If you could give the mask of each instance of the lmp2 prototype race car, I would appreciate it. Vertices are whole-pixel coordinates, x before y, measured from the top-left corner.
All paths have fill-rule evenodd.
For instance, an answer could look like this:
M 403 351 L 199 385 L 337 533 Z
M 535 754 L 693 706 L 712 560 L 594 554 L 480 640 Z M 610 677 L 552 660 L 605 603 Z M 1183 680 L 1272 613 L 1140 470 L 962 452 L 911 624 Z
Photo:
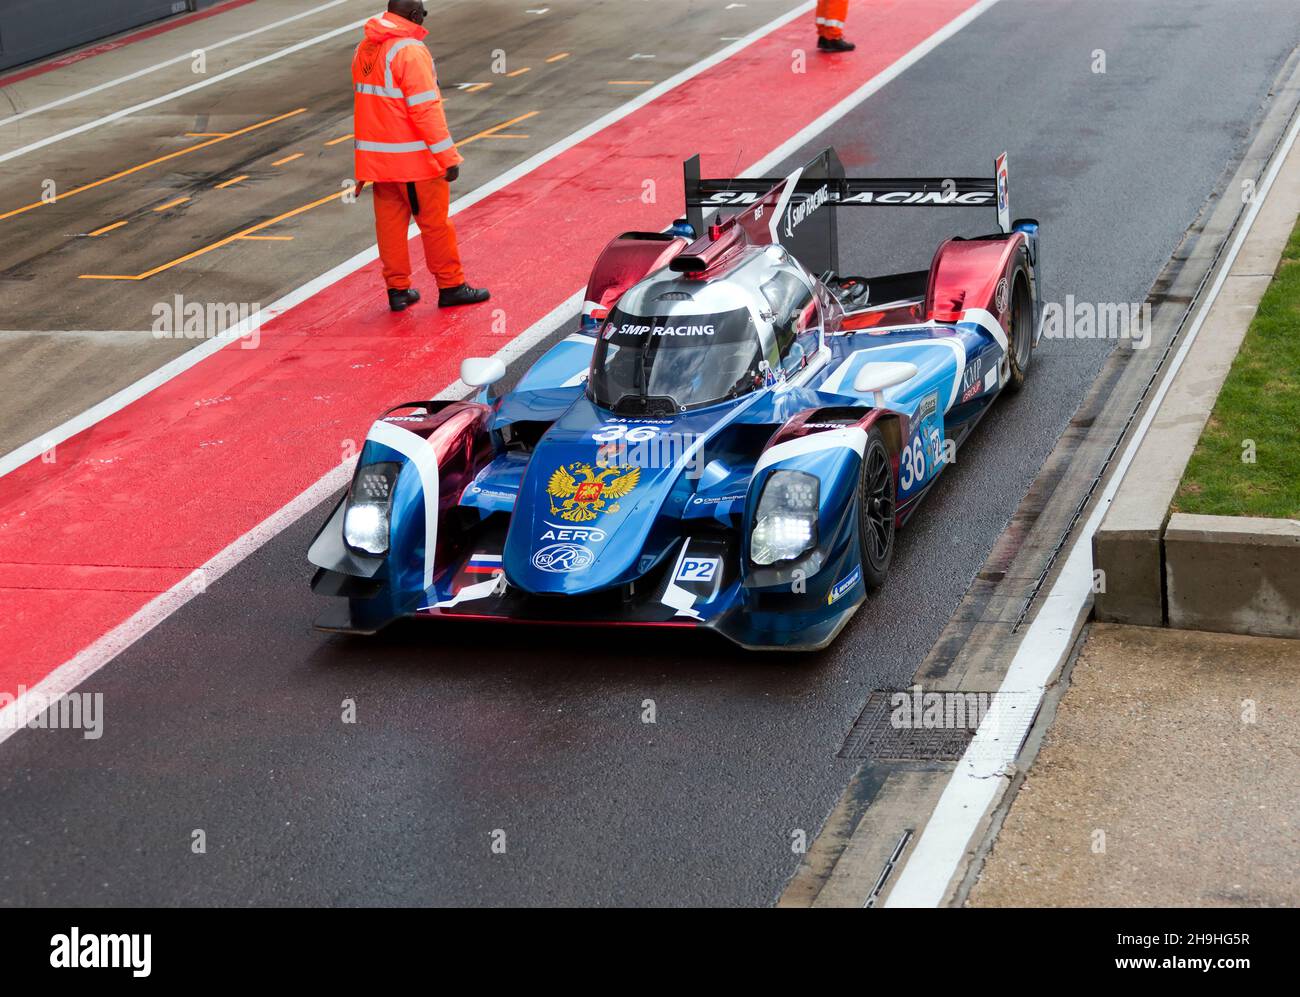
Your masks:
M 479 392 L 476 401 L 418 401 L 389 410 L 371 428 L 350 487 L 310 546 L 314 591 L 339 598 L 316 626 L 327 631 L 370 634 L 401 617 L 712 629 L 747 648 L 807 650 L 827 646 L 888 573 L 897 533 L 999 393 L 1020 388 L 1029 367 L 1040 313 L 1038 224 L 1010 218 L 1005 154 L 996 159 L 993 178 L 869 180 L 847 178 L 833 149 L 784 179 L 700 179 L 698 156 L 685 165 L 686 215 L 665 232 L 628 232 L 608 243 L 592 270 L 579 330 L 554 346 L 504 395 L 492 398 L 490 386 L 506 374 L 498 359 L 468 359 L 461 379 Z M 836 210 L 847 206 L 996 206 L 998 232 L 942 242 L 928 270 L 865 279 L 838 274 Z

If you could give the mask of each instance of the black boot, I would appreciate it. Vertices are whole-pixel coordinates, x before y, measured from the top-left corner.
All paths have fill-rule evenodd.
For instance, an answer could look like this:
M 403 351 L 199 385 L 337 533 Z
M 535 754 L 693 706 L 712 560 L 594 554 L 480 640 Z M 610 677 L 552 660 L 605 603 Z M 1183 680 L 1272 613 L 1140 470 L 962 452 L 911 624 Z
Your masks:
M 413 288 L 404 290 L 391 289 L 387 290 L 390 309 L 394 312 L 399 312 L 404 310 L 410 305 L 420 301 L 420 293 Z
M 835 52 L 846 52 L 855 50 L 856 45 L 848 41 L 843 38 L 831 39 L 823 37 L 819 37 L 817 47 L 820 51 Z
M 439 307 L 447 307 L 476 304 L 486 302 L 490 297 L 488 290 L 472 288 L 468 283 L 454 287 L 439 290 Z

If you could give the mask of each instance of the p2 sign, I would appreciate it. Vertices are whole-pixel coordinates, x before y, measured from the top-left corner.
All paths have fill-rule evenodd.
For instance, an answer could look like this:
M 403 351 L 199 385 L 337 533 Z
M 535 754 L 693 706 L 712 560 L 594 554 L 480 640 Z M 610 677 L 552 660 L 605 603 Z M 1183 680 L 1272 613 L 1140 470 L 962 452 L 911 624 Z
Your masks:
M 719 557 L 688 557 L 683 559 L 674 578 L 675 582 L 698 582 L 707 583 L 713 581 L 720 563 Z

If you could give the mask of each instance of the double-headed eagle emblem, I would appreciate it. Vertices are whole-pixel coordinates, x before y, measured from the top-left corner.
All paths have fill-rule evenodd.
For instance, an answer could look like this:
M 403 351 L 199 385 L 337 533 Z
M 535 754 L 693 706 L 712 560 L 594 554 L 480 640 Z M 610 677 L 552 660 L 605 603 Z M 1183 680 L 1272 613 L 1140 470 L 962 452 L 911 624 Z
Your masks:
M 625 497 L 637 486 L 640 476 L 640 467 L 623 468 L 611 467 L 597 472 L 589 463 L 574 462 L 557 468 L 552 474 L 547 485 L 551 512 L 570 522 L 589 522 L 597 518 L 599 513 L 616 513 L 620 507 L 617 500 Z M 556 500 L 562 500 L 557 507 Z

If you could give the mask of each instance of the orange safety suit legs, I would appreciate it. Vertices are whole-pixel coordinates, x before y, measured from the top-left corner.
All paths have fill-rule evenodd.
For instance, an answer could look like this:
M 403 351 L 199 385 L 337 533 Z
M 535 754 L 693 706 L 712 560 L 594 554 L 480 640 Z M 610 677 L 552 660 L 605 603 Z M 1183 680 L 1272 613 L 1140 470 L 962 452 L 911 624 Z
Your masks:
M 832 40 L 842 38 L 844 25 L 848 11 L 848 0 L 819 0 L 816 11 L 816 22 L 819 37 Z
M 448 216 L 450 185 L 443 177 L 410 182 L 375 182 L 373 193 L 378 247 L 388 290 L 408 290 L 411 286 L 411 267 L 407 233 L 413 214 L 420 229 L 427 265 L 440 289 L 459 287 L 467 282 L 461 264 L 455 230 Z M 413 211 L 411 187 L 418 210 Z

